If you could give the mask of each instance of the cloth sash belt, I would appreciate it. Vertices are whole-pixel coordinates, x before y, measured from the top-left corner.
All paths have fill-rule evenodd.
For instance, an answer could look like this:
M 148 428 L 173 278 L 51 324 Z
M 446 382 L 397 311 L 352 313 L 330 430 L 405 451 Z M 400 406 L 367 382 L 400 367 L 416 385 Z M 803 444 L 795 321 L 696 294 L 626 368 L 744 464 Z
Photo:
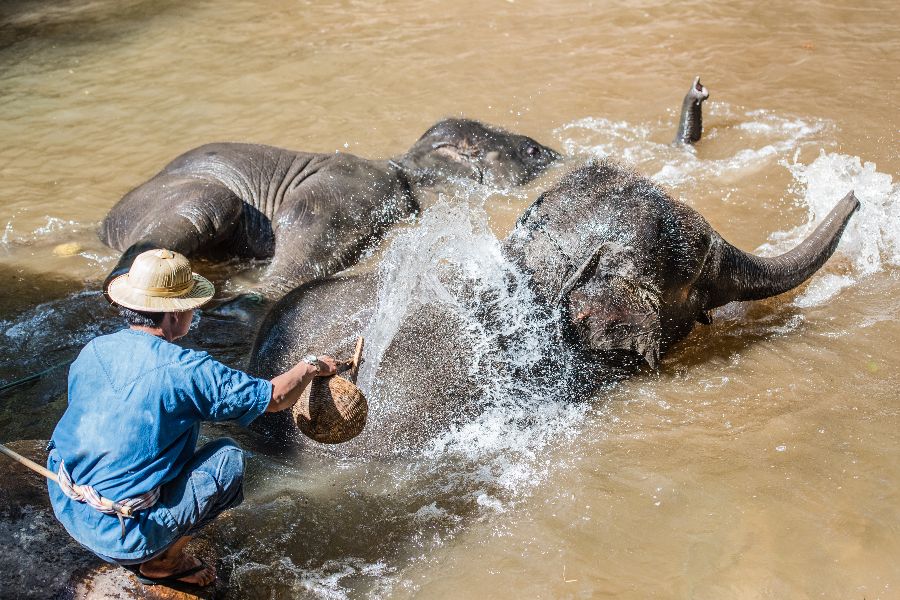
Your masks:
M 124 539 L 125 530 L 123 518 L 133 518 L 134 512 L 154 506 L 160 497 L 160 491 L 159 487 L 137 496 L 117 501 L 110 500 L 100 495 L 92 486 L 75 484 L 65 467 L 64 461 L 61 461 L 58 471 L 58 482 L 63 493 L 68 497 L 76 501 L 81 502 L 105 514 L 116 515 L 120 522 L 122 531 L 122 535 Z

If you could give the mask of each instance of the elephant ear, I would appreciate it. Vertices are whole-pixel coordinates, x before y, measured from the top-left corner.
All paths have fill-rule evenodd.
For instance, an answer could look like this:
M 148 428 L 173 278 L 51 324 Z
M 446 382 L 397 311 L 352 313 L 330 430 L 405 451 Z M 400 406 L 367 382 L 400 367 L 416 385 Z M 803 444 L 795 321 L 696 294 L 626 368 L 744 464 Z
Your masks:
M 644 360 L 651 368 L 656 369 L 659 361 L 662 332 L 659 310 L 660 306 L 659 293 L 652 285 L 640 282 L 629 267 L 630 262 L 618 252 L 608 253 L 604 245 L 597 249 L 589 260 L 576 269 L 564 287 L 560 296 L 561 303 L 567 304 L 570 319 L 577 335 L 585 346 L 593 352 L 609 355 L 632 354 Z

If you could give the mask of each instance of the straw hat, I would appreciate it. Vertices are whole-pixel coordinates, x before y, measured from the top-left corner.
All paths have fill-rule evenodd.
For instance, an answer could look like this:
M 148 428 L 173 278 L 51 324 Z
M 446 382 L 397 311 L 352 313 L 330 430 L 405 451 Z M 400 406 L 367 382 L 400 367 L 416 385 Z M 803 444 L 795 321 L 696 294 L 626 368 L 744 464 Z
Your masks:
M 192 272 L 189 261 L 181 254 L 164 249 L 156 249 L 141 253 L 134 260 L 128 273 L 118 276 L 110 282 L 106 293 L 114 303 L 130 309 L 151 312 L 180 312 L 197 308 L 210 300 L 215 292 L 213 284 L 203 277 Z

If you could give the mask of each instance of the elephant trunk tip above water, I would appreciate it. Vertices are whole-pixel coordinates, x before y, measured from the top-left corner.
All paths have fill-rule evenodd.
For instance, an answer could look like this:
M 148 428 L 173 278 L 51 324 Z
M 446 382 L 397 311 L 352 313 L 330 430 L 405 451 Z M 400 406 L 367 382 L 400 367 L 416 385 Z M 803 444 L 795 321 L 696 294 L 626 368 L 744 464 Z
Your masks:
M 690 145 L 700 141 L 702 134 L 702 105 L 709 97 L 709 90 L 701 84 L 699 75 L 693 81 L 683 100 L 679 125 L 673 144 L 678 145 Z

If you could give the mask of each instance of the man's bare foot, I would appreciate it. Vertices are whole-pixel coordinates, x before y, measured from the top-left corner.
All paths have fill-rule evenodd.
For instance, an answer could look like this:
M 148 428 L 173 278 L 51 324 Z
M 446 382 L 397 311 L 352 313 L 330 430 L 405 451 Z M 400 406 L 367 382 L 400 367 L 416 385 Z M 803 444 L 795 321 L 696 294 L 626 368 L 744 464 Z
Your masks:
M 138 571 L 141 575 L 150 579 L 159 579 L 173 576 L 200 566 L 203 562 L 195 557 L 184 552 L 184 548 L 190 540 L 191 536 L 183 536 L 158 556 L 141 564 Z M 209 565 L 193 573 L 177 578 L 177 581 L 191 585 L 206 586 L 214 582 L 216 577 L 215 568 Z
M 202 564 L 198 558 L 182 552 L 175 560 L 160 557 L 147 562 L 140 565 L 140 574 L 151 579 L 157 579 L 169 577 L 189 570 Z M 177 579 L 177 581 L 192 585 L 205 586 L 209 585 L 215 581 L 216 575 L 215 567 L 207 564 L 204 569 Z

